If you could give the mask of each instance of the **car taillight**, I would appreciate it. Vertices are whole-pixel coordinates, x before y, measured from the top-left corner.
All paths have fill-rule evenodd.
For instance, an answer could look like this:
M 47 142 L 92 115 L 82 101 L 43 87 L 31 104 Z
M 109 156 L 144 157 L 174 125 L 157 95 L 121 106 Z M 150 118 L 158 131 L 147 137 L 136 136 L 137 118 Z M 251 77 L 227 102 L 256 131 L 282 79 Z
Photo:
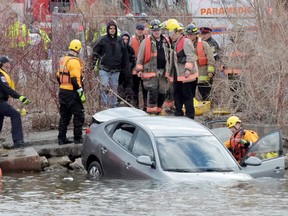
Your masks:
M 86 134 L 88 134 L 92 131 L 91 130 L 90 127 L 86 128 Z

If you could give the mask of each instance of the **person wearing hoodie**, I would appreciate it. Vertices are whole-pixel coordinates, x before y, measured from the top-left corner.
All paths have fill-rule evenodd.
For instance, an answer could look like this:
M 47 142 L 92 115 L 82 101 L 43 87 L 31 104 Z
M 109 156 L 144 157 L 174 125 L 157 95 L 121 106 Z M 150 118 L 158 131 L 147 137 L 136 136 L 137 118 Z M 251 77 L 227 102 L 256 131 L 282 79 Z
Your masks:
M 117 107 L 117 97 L 115 93 L 117 93 L 118 83 L 119 76 L 123 66 L 125 68 L 125 62 L 130 61 L 125 59 L 129 57 L 122 54 L 125 53 L 125 48 L 122 41 L 121 37 L 117 36 L 117 24 L 113 21 L 107 22 L 107 34 L 102 36 L 96 43 L 93 49 L 93 66 L 97 65 L 96 68 L 99 68 L 99 72 L 98 76 L 100 83 L 100 89 L 101 105 L 104 107 Z
M 122 69 L 120 73 L 119 80 L 118 85 L 119 83 L 118 92 L 119 94 L 129 102 L 130 102 L 133 96 L 132 83 L 132 71 L 136 64 L 135 52 L 133 48 L 129 45 L 130 40 L 130 36 L 128 32 L 127 31 L 123 31 L 120 36 L 122 40 L 124 49 L 123 55 L 123 59 L 124 59 L 128 62 L 124 62 Z

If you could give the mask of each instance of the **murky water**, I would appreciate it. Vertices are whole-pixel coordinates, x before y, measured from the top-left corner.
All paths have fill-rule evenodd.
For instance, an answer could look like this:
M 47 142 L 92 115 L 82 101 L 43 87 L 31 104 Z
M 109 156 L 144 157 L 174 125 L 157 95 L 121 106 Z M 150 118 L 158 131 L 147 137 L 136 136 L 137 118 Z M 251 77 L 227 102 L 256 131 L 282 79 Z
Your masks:
M 0 215 L 19 216 L 34 215 L 88 215 L 116 215 L 124 216 L 129 215 L 133 216 L 137 215 L 161 215 L 165 216 L 184 215 L 238 215 L 278 215 L 280 216 L 288 214 L 288 178 L 282 179 L 263 178 L 241 183 L 233 182 L 223 185 L 207 183 L 190 183 L 151 181 L 138 181 L 104 180 L 100 181 L 89 179 L 85 172 L 65 172 L 47 173 L 4 176 L 2 180 L 2 188 L 0 194 Z

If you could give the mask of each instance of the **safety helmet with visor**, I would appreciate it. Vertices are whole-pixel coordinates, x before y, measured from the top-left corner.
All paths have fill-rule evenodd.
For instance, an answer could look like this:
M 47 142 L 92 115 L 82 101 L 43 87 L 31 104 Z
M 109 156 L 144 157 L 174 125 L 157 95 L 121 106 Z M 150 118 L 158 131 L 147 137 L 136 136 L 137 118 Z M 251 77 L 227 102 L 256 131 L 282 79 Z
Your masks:
M 188 35 L 196 35 L 200 33 L 198 28 L 193 24 L 188 24 L 185 28 L 185 33 Z
M 162 25 L 160 21 L 156 19 L 152 20 L 149 27 L 151 30 L 152 31 L 156 31 L 161 29 Z
M 237 123 L 241 123 L 241 119 L 240 121 L 239 117 L 235 116 L 230 116 L 232 117 L 229 117 L 226 123 L 226 126 L 230 129 L 236 125 Z

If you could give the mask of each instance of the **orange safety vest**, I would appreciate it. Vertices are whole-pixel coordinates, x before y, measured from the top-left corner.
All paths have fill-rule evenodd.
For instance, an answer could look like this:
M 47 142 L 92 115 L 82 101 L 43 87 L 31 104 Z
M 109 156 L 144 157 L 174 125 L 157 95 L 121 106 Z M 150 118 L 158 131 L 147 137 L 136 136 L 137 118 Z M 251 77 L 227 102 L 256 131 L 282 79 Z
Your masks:
M 199 36 L 196 47 L 196 51 L 198 58 L 198 62 L 199 66 L 206 65 L 207 65 L 208 62 L 207 57 L 205 53 L 202 41 L 202 40 Z
M 196 80 L 196 79 L 198 76 L 198 72 L 194 74 L 188 74 L 190 75 L 186 78 L 183 74 L 182 76 L 177 76 L 177 81 L 179 81 L 183 82 L 183 83 L 192 81 Z M 182 51 L 183 51 L 183 55 L 185 55 L 183 48 L 184 50 L 184 43 L 185 37 L 183 36 L 178 42 L 176 46 L 176 56 Z M 185 68 L 192 70 L 193 66 L 193 64 L 189 62 L 186 62 L 185 64 Z M 174 78 L 175 77 L 170 77 L 170 82 L 173 82 Z
M 150 61 L 151 57 L 157 57 L 157 51 L 153 52 L 151 50 L 151 35 L 148 35 L 145 42 L 145 48 L 144 65 L 139 64 L 135 66 L 137 67 L 136 68 L 144 70 L 143 69 L 145 64 L 146 64 Z M 157 76 L 157 72 L 143 72 L 142 77 L 143 79 L 147 79 L 156 77 Z M 169 44 L 169 39 L 165 37 L 166 40 Z M 168 73 L 165 73 L 165 76 L 168 76 Z
M 141 43 L 135 35 L 132 36 L 131 46 L 134 50 L 136 59 L 137 59 L 140 45 Z M 138 71 L 134 70 L 133 69 L 132 74 L 136 75 L 138 73 L 136 72 Z M 146 38 L 146 36 L 143 37 Z
M 67 65 L 68 61 L 72 59 L 76 59 L 79 60 L 81 65 L 82 65 L 82 62 L 78 59 L 80 58 L 68 56 L 65 56 L 61 58 L 59 62 L 59 69 L 57 73 L 57 77 L 59 77 L 60 83 L 60 88 L 63 89 L 69 90 L 73 90 L 73 86 L 71 82 L 70 72 L 68 70 Z
M 245 136 L 245 133 L 250 133 L 251 135 L 248 134 L 249 136 L 254 142 L 258 140 L 258 136 L 257 133 L 251 130 L 244 130 L 240 129 L 235 135 L 230 137 L 230 150 L 232 154 L 239 163 L 247 152 L 248 150 L 248 148 L 243 145 L 245 144 L 242 144 L 241 145 L 240 140 L 244 138 L 244 137 L 249 141 Z M 252 135 L 254 136 L 251 136 Z

